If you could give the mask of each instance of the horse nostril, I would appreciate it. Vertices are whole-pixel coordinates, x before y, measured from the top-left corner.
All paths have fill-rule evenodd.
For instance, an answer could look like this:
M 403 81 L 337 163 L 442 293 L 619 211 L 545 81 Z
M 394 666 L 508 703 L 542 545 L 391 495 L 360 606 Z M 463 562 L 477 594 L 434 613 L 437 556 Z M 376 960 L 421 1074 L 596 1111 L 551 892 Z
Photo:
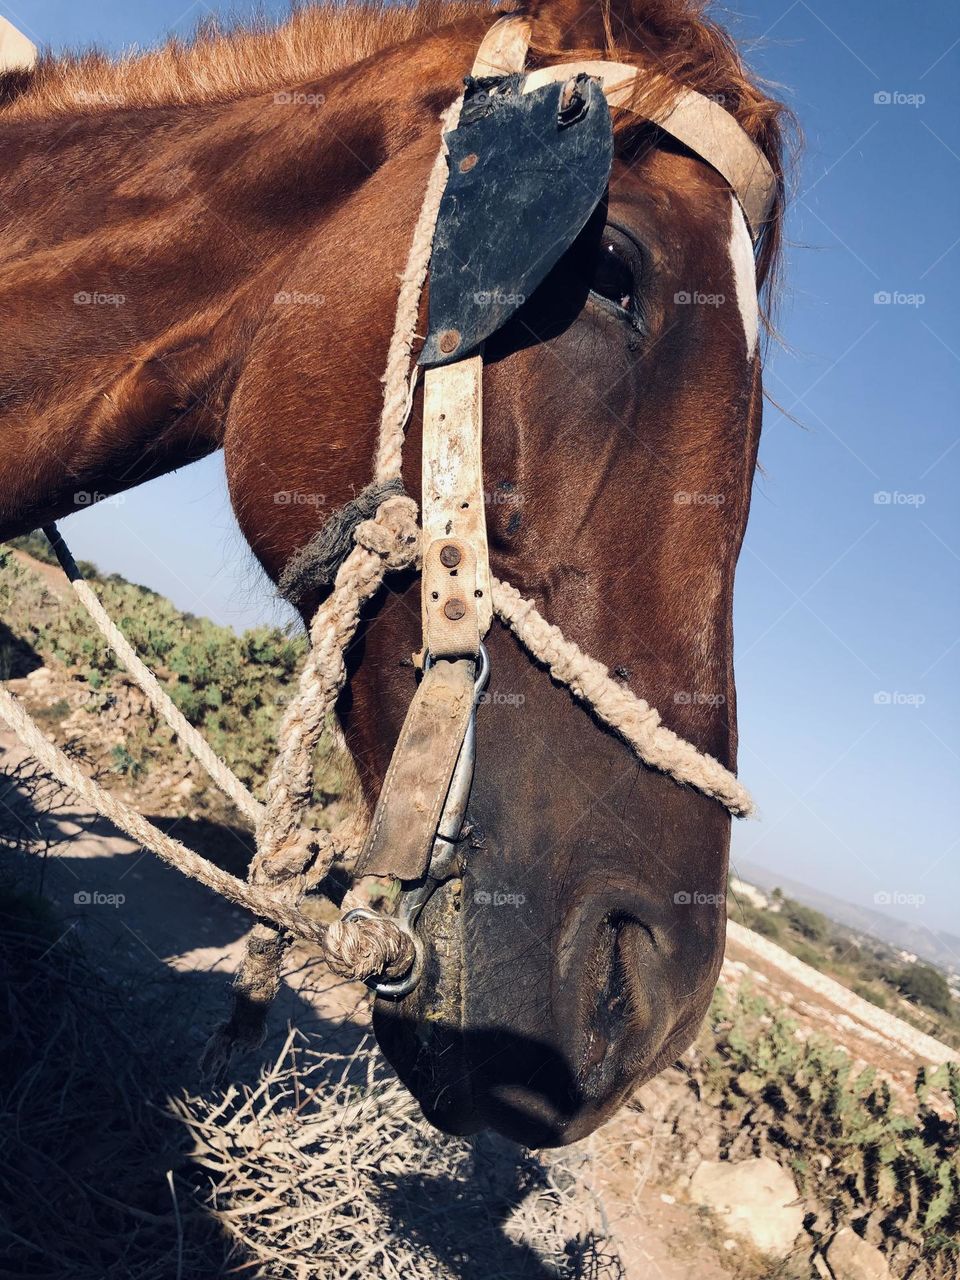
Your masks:
M 634 1016 L 644 955 L 651 948 L 649 930 L 634 917 L 624 912 L 616 912 L 608 915 L 600 926 L 594 970 L 597 998 L 594 1020 L 600 1042 L 615 1043 L 622 1036 Z

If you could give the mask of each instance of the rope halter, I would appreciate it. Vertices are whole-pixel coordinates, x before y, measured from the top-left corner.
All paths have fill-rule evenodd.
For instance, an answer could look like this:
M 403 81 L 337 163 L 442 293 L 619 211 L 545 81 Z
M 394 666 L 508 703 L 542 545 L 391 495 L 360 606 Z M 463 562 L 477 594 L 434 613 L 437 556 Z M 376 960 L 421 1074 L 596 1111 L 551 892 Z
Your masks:
M 452 176 L 447 159 L 484 117 L 474 91 L 521 107 L 525 96 L 548 92 L 595 112 L 608 106 L 630 110 L 638 86 L 653 74 L 613 62 L 581 62 L 543 68 L 522 77 L 531 27 L 515 15 L 494 22 L 477 52 L 467 90 L 443 115 L 443 142 L 431 169 L 400 285 L 394 330 L 388 353 L 373 482 L 294 557 L 280 581 L 288 595 L 301 574 L 322 566 L 312 583 L 332 586 L 310 624 L 311 644 L 297 690 L 282 720 L 264 805 L 255 799 L 187 722 L 109 619 L 52 525 L 46 532 L 82 603 L 134 679 L 178 737 L 257 829 L 257 850 L 245 883 L 225 873 L 104 791 L 44 736 L 10 692 L 0 687 L 0 712 L 46 769 L 145 847 L 259 917 L 236 978 L 234 1013 L 212 1040 L 207 1060 L 223 1066 L 234 1043 L 258 1044 L 269 1004 L 276 992 L 284 951 L 295 936 L 319 943 L 330 969 L 344 978 L 366 980 L 380 996 L 401 997 L 418 981 L 422 951 L 414 924 L 434 886 L 458 872 L 457 849 L 473 776 L 477 703 L 488 669 L 483 641 L 495 613 L 536 659 L 631 747 L 642 762 L 715 799 L 738 817 L 752 812 L 750 796 L 729 769 L 662 725 L 659 713 L 611 678 L 606 667 L 584 654 L 510 585 L 492 576 L 487 546 L 482 469 L 482 344 L 492 322 L 479 312 L 472 342 L 457 328 L 440 328 L 432 311 L 443 290 L 431 288 L 431 322 L 424 349 L 435 354 L 423 377 L 422 529 L 415 501 L 402 492 L 402 445 L 419 372 L 410 368 L 421 300 L 448 178 L 458 182 L 476 166 L 477 154 L 463 156 Z M 358 833 L 306 831 L 300 823 L 312 796 L 314 753 L 346 678 L 344 653 L 358 630 L 362 605 L 377 592 L 386 573 L 422 566 L 423 670 L 357 862 L 357 877 L 390 874 L 403 885 L 397 917 L 377 914 L 348 892 L 340 918 L 326 928 L 301 912 L 303 897 L 320 886 L 336 858 L 358 852 Z M 729 182 L 756 237 L 769 212 L 777 182 L 765 157 L 724 107 L 676 84 L 671 106 L 653 121 L 698 154 Z

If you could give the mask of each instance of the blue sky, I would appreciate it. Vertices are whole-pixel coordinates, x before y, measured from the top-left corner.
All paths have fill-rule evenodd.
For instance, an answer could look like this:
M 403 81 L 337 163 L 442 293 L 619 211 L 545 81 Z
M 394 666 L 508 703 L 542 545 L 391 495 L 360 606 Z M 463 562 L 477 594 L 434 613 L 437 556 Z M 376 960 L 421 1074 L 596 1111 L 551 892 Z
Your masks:
M 960 758 L 957 657 L 960 652 L 960 552 L 958 412 L 960 401 L 960 334 L 956 320 L 960 278 L 960 9 L 950 0 L 916 6 L 888 1 L 747 0 L 735 10 L 720 11 L 755 69 L 775 83 L 800 118 L 807 139 L 788 224 L 787 282 L 780 322 L 788 347 L 770 352 L 765 377 L 768 392 L 790 416 L 768 406 L 752 516 L 738 577 L 736 620 L 742 775 L 759 801 L 761 820 L 737 825 L 733 853 L 867 906 L 960 934 L 960 839 L 956 798 Z M 183 606 L 237 626 L 282 617 L 232 521 L 218 457 L 64 522 L 75 552 L 161 590 Z M 285 12 L 286 4 L 179 0 L 0 0 L 0 11 L 40 44 L 149 47 L 170 31 L 185 35 L 208 13 Z

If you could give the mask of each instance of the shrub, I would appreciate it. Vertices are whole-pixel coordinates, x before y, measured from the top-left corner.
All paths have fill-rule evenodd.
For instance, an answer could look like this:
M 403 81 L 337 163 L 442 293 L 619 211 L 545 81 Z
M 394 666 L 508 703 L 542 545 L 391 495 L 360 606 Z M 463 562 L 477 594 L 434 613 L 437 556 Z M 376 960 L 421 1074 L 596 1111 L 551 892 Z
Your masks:
M 912 1112 L 896 1103 L 888 1085 L 869 1067 L 855 1075 L 849 1054 L 820 1038 L 798 1039 L 794 1023 L 743 987 L 735 1001 L 719 991 L 715 997 L 707 1030 L 702 1038 L 704 1099 L 723 1113 L 724 1155 L 768 1154 L 795 1169 L 802 1193 L 826 1209 L 819 1227 L 825 1235 L 840 1222 L 856 1222 L 867 1237 L 892 1243 L 899 1240 L 917 1242 L 928 1256 L 953 1256 L 960 1233 L 960 1062 L 920 1070 L 915 1083 L 916 1107 Z
M 782 913 L 790 925 L 805 938 L 811 941 L 823 941 L 828 935 L 830 928 L 829 922 L 822 914 L 791 899 L 783 898 Z
M 306 637 L 287 634 L 279 628 L 259 627 L 238 635 L 230 629 L 180 611 L 167 599 L 148 589 L 113 575 L 96 579 L 95 588 L 106 610 L 191 723 L 200 729 L 216 752 L 255 790 L 265 777 L 273 758 L 277 729 L 306 652 Z M 117 661 L 78 602 L 57 600 L 31 572 L 7 557 L 0 573 L 0 615 L 15 620 L 16 633 L 48 663 L 59 663 L 75 671 L 92 689 L 105 691 L 124 679 Z M 45 540 L 29 536 L 30 554 L 45 548 Z M 118 757 L 111 763 L 129 775 L 129 761 Z M 154 750 L 140 762 L 145 769 Z
M 852 988 L 853 992 L 862 998 L 872 1003 L 877 1007 L 883 1009 L 887 1008 L 887 1001 L 884 993 L 865 983 L 861 982 L 854 984 Z
M 759 934 L 772 940 L 778 940 L 781 936 L 781 926 L 777 917 L 766 912 L 757 912 L 751 926 Z
M 942 973 L 930 966 L 921 964 L 905 966 L 894 979 L 897 989 L 906 997 L 942 1015 L 951 1016 L 954 1012 L 954 1004 L 948 983 Z

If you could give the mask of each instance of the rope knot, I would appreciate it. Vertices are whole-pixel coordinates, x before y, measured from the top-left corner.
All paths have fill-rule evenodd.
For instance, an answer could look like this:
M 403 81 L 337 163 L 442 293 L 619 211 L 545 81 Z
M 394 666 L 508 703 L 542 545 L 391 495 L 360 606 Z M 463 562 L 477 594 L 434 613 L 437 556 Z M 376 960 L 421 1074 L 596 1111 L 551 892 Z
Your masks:
M 363 521 L 357 526 L 354 537 L 357 544 L 382 558 L 388 569 L 395 570 L 406 568 L 416 564 L 420 542 L 420 531 L 417 522 L 418 509 L 415 501 L 404 494 L 386 498 L 380 505 L 374 517 Z
M 363 917 L 347 920 L 342 917 L 328 926 L 322 942 L 324 957 L 330 969 L 343 978 L 363 981 L 374 977 L 399 978 L 409 971 L 415 960 L 415 949 L 410 935 L 395 921 L 387 917 Z

